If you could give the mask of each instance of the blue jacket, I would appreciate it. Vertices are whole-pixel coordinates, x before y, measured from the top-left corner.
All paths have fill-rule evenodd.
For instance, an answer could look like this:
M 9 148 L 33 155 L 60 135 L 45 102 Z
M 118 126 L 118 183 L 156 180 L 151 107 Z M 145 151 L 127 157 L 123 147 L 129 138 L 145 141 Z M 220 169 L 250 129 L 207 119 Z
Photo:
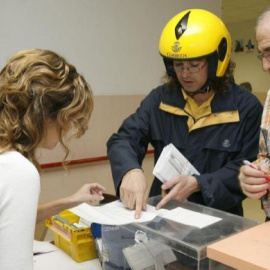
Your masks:
M 187 114 L 184 109 L 186 103 L 181 90 L 168 90 L 165 85 L 160 86 L 153 90 L 141 103 L 137 111 L 124 121 L 117 133 L 113 134 L 107 143 L 108 155 L 110 160 L 115 187 L 118 195 L 121 181 L 126 172 L 134 168 L 140 168 L 150 142 L 154 149 L 154 159 L 156 163 L 164 146 L 172 143 L 193 165 L 201 173 L 196 178 L 200 185 L 201 191 L 192 194 L 188 199 L 190 201 L 243 216 L 242 201 L 245 197 L 238 183 L 238 172 L 244 158 L 251 161 L 255 160 L 258 152 L 259 132 L 262 110 L 262 106 L 254 95 L 233 83 L 231 91 L 225 94 L 216 92 L 211 104 L 212 113 L 194 125 L 191 131 L 188 130 L 187 121 Z M 161 193 L 161 183 L 158 179 L 154 179 L 149 196 L 154 196 Z

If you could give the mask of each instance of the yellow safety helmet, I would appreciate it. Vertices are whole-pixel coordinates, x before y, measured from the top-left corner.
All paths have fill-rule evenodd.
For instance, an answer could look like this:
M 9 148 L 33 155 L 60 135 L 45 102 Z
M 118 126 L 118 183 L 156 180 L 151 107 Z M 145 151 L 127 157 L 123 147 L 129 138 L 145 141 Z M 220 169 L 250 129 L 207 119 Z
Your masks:
M 231 53 L 231 37 L 224 23 L 215 15 L 207 10 L 199 9 L 188 9 L 174 16 L 165 26 L 161 35 L 159 45 L 159 51 L 164 60 L 167 72 L 170 76 L 175 76 L 174 72 L 171 68 L 173 60 L 192 60 L 207 57 L 208 61 L 208 76 L 211 81 L 218 77 L 223 77 L 230 61 Z

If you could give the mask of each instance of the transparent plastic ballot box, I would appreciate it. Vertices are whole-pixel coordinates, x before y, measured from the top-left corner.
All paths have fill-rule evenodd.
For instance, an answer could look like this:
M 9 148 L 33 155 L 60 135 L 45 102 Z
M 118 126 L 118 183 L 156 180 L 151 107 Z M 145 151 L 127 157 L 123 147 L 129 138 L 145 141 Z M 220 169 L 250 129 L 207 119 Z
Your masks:
M 209 265 L 209 260 L 206 255 L 206 249 L 209 244 L 252 227 L 258 225 L 258 222 L 197 204 L 186 201 L 181 203 L 174 201 L 170 201 L 164 208 L 170 210 L 179 207 L 199 213 L 220 218 L 221 220 L 205 227 L 201 228 L 180 223 L 167 219 L 158 216 L 151 221 L 142 223 L 134 223 L 127 225 L 118 226 L 112 225 L 102 225 L 101 231 L 102 239 L 102 245 L 101 250 L 99 250 L 101 262 L 104 270 L 118 269 L 125 270 L 131 269 L 136 270 L 149 269 L 167 269 L 200 270 L 214 269 L 221 270 L 234 269 L 217 262 L 211 261 L 211 265 Z M 161 196 L 149 198 L 148 204 L 155 206 L 161 200 Z

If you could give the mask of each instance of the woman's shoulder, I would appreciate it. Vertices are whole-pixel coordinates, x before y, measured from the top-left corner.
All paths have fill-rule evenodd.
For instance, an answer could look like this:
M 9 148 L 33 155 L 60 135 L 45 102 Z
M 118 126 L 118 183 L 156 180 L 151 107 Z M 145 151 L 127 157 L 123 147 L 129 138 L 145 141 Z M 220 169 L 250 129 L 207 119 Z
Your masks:
M 1 154 L 0 155 L 0 166 L 2 173 L 8 170 L 8 168 L 13 168 L 12 172 L 16 172 L 22 175 L 24 175 L 30 173 L 34 175 L 35 177 L 39 175 L 37 170 L 33 163 L 31 162 L 19 152 L 14 150 L 15 151 L 8 151 Z

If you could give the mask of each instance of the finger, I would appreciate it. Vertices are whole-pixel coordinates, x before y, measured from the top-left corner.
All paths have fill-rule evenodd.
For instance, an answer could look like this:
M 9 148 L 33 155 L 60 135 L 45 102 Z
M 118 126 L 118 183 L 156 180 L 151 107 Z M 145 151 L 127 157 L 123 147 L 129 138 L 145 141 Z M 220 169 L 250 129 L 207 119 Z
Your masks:
M 262 178 L 264 176 L 264 172 L 263 172 L 259 169 L 250 168 L 252 167 L 246 165 L 241 168 L 240 178 L 245 179 L 249 177 L 250 177 Z
M 128 201 L 128 203 L 127 207 L 132 210 L 135 209 L 136 200 L 134 196 L 129 196 Z
M 95 194 L 91 196 L 91 200 L 98 200 L 99 201 L 104 199 L 104 197 L 103 196 L 98 194 Z
M 147 191 L 144 196 L 142 207 L 142 209 L 143 211 L 147 211 L 147 202 L 148 196 Z
M 89 192 L 92 196 L 97 195 L 99 196 L 103 196 L 103 191 L 96 189 L 90 189 Z
M 102 195 L 105 190 L 103 189 L 96 188 L 92 190 L 94 191 L 94 192 L 100 195 Z
M 266 177 L 254 178 L 253 178 L 249 177 L 251 178 L 246 178 L 244 182 L 243 183 L 247 185 L 254 186 L 254 187 L 256 186 L 260 187 L 259 186 L 263 189 L 266 189 L 267 187 L 267 182 L 265 178 Z
M 92 188 L 98 191 L 98 190 L 101 191 L 105 191 L 106 190 L 105 187 L 102 186 L 102 185 L 95 183 L 93 185 L 92 183 Z
M 144 196 L 142 195 L 138 195 L 136 199 L 135 214 L 135 219 L 139 219 L 141 215 L 141 211 L 143 207 L 144 200 Z M 145 208 L 146 210 L 146 205 Z
M 163 184 L 161 188 L 164 190 L 173 188 L 175 185 L 179 183 L 180 179 L 181 176 L 179 175 L 167 181 Z
M 128 192 L 124 191 L 123 190 L 121 194 L 120 192 L 120 198 L 125 208 L 131 209 L 131 210 L 135 209 L 135 203 L 136 201 L 134 196 Z
M 128 208 L 128 202 L 126 198 L 127 198 L 126 194 L 123 190 L 122 192 L 120 188 L 120 199 L 124 206 L 124 207 Z
M 172 193 L 170 192 L 164 197 L 163 198 L 156 206 L 156 209 L 160 209 L 161 208 L 170 201 L 173 197 Z
M 259 198 L 263 196 L 267 193 L 268 188 L 269 190 L 269 185 L 268 183 L 262 184 L 248 184 L 242 181 L 241 186 L 243 193 L 249 197 L 254 198 Z M 251 183 L 254 183 L 254 181 L 251 181 Z
M 103 190 L 99 190 L 97 193 L 100 195 L 103 195 Z M 104 191 L 105 191 L 105 190 L 104 189 Z
M 140 207 L 140 206 L 136 204 L 135 213 L 135 219 L 139 219 L 141 217 L 141 213 L 142 207 Z
M 266 195 L 267 191 L 265 190 L 266 191 L 251 193 L 253 192 L 244 191 L 244 194 L 248 196 L 247 197 L 254 199 L 259 199 L 265 195 Z
M 175 186 L 168 192 L 166 196 L 163 197 L 163 198 L 157 206 L 158 208 L 156 209 L 159 209 L 169 202 L 171 200 L 177 197 L 178 195 L 179 197 L 177 185 Z

